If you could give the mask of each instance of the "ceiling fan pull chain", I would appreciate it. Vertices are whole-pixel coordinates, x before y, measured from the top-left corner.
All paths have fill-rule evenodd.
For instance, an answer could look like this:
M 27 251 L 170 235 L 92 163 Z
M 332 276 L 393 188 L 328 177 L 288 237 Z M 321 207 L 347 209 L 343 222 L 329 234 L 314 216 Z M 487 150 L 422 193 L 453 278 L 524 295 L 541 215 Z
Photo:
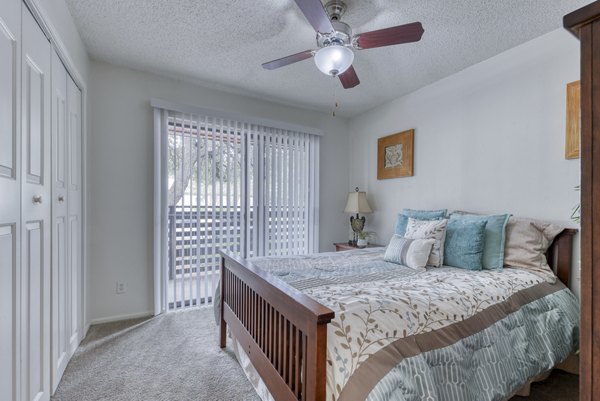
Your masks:
M 332 117 L 335 117 L 336 115 L 336 109 L 338 108 L 337 93 L 337 86 L 336 77 L 334 76 L 332 82 L 333 80 L 333 102 Z

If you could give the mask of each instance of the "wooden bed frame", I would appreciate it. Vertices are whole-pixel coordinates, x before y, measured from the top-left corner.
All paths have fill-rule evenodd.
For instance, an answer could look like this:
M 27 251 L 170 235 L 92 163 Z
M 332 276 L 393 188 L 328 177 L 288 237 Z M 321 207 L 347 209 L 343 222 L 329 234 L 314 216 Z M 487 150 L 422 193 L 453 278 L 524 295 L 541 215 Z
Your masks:
M 333 311 L 249 262 L 226 251 L 219 251 L 222 257 L 221 269 L 221 299 L 220 348 L 226 347 L 226 332 L 227 325 L 261 377 L 274 399 L 278 401 L 326 401 L 326 363 L 327 325 L 334 317 Z M 571 266 L 573 236 L 578 230 L 566 229 L 557 236 L 547 252 L 548 262 L 562 282 L 568 286 Z

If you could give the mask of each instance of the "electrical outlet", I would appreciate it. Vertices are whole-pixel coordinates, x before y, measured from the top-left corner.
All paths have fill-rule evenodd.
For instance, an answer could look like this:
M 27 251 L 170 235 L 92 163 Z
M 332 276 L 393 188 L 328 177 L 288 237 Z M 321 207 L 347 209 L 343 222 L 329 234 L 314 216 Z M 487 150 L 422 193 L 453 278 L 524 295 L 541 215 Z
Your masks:
M 116 293 L 119 294 L 123 294 L 127 291 L 126 282 L 118 282 L 120 281 L 116 282 Z

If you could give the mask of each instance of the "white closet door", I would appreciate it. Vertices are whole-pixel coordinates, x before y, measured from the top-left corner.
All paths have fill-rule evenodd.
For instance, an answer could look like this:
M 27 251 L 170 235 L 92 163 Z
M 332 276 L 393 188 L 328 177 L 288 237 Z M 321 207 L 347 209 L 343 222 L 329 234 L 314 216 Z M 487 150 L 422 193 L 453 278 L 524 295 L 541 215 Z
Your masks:
M 69 336 L 70 354 L 73 354 L 83 337 L 83 300 L 82 217 L 82 105 L 82 97 L 81 92 L 69 75 L 67 81 L 67 102 L 68 106 L 67 121 L 67 157 L 68 183 L 67 187 L 68 209 L 68 240 L 70 275 L 70 298 L 69 312 L 71 319 Z
M 21 399 L 31 401 L 50 400 L 50 306 L 51 252 L 51 123 L 51 45 L 26 7 L 22 7 L 22 114 L 21 128 L 22 132 L 22 233 L 20 329 L 21 347 Z
M 67 107 L 67 72 L 57 54 L 53 51 L 52 60 L 52 152 L 52 246 L 52 343 L 51 348 L 52 372 L 52 393 L 56 389 L 71 355 L 70 339 L 71 325 L 71 275 L 69 261 L 68 230 L 68 206 L 67 187 L 68 183 L 67 138 L 68 111 Z
M 0 323 L 0 385 L 0 400 L 17 400 L 19 387 L 17 373 L 19 369 L 19 323 L 17 309 L 19 295 L 18 266 L 20 266 L 20 234 L 21 230 L 20 215 L 21 192 L 20 143 L 20 123 L 19 118 L 20 100 L 18 83 L 20 79 L 21 9 L 21 0 L 2 0 L 0 11 L 0 215 Z

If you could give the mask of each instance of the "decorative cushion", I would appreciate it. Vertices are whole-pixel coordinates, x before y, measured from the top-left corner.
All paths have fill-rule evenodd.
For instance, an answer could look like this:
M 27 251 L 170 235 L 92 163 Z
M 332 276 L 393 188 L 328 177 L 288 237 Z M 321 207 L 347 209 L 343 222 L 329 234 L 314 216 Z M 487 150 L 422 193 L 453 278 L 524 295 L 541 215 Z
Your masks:
M 417 210 L 404 208 L 402 212 L 398 215 L 395 228 L 395 233 L 401 236 L 405 235 L 409 216 L 410 217 L 420 220 L 439 220 L 445 218 L 447 213 L 447 209 L 433 210 Z
M 394 234 L 391 239 L 385 253 L 384 260 L 390 262 L 406 266 L 415 269 L 423 269 L 426 265 L 433 245 L 435 241 L 434 239 L 410 239 Z
M 544 222 L 530 219 L 510 217 L 506 229 L 506 241 L 504 261 L 504 265 L 518 267 L 527 269 L 537 273 L 549 281 L 554 282 L 555 278 L 554 274 L 548 264 L 545 254 L 554 239 L 564 228 L 548 222 Z
M 471 270 L 483 270 L 483 264 L 482 264 L 486 239 L 486 228 L 487 222 L 485 219 L 478 221 L 469 221 L 468 219 L 456 218 L 451 218 L 448 222 L 444 250 L 444 264 L 450 266 Z
M 427 220 L 419 220 L 409 217 L 408 220 L 405 237 L 412 239 L 434 239 L 435 241 L 432 247 L 431 253 L 428 259 L 427 265 L 437 267 L 443 265 L 444 245 L 446 233 L 447 219 L 426 221 Z
M 454 212 L 450 215 L 450 222 L 455 219 L 459 219 L 468 222 L 473 222 L 484 221 L 487 223 L 485 227 L 485 244 L 483 252 L 483 269 L 501 269 L 504 265 L 504 255 L 506 232 L 506 226 L 510 216 L 509 214 L 495 215 L 477 215 L 460 211 Z M 451 229 L 449 225 L 448 230 Z

